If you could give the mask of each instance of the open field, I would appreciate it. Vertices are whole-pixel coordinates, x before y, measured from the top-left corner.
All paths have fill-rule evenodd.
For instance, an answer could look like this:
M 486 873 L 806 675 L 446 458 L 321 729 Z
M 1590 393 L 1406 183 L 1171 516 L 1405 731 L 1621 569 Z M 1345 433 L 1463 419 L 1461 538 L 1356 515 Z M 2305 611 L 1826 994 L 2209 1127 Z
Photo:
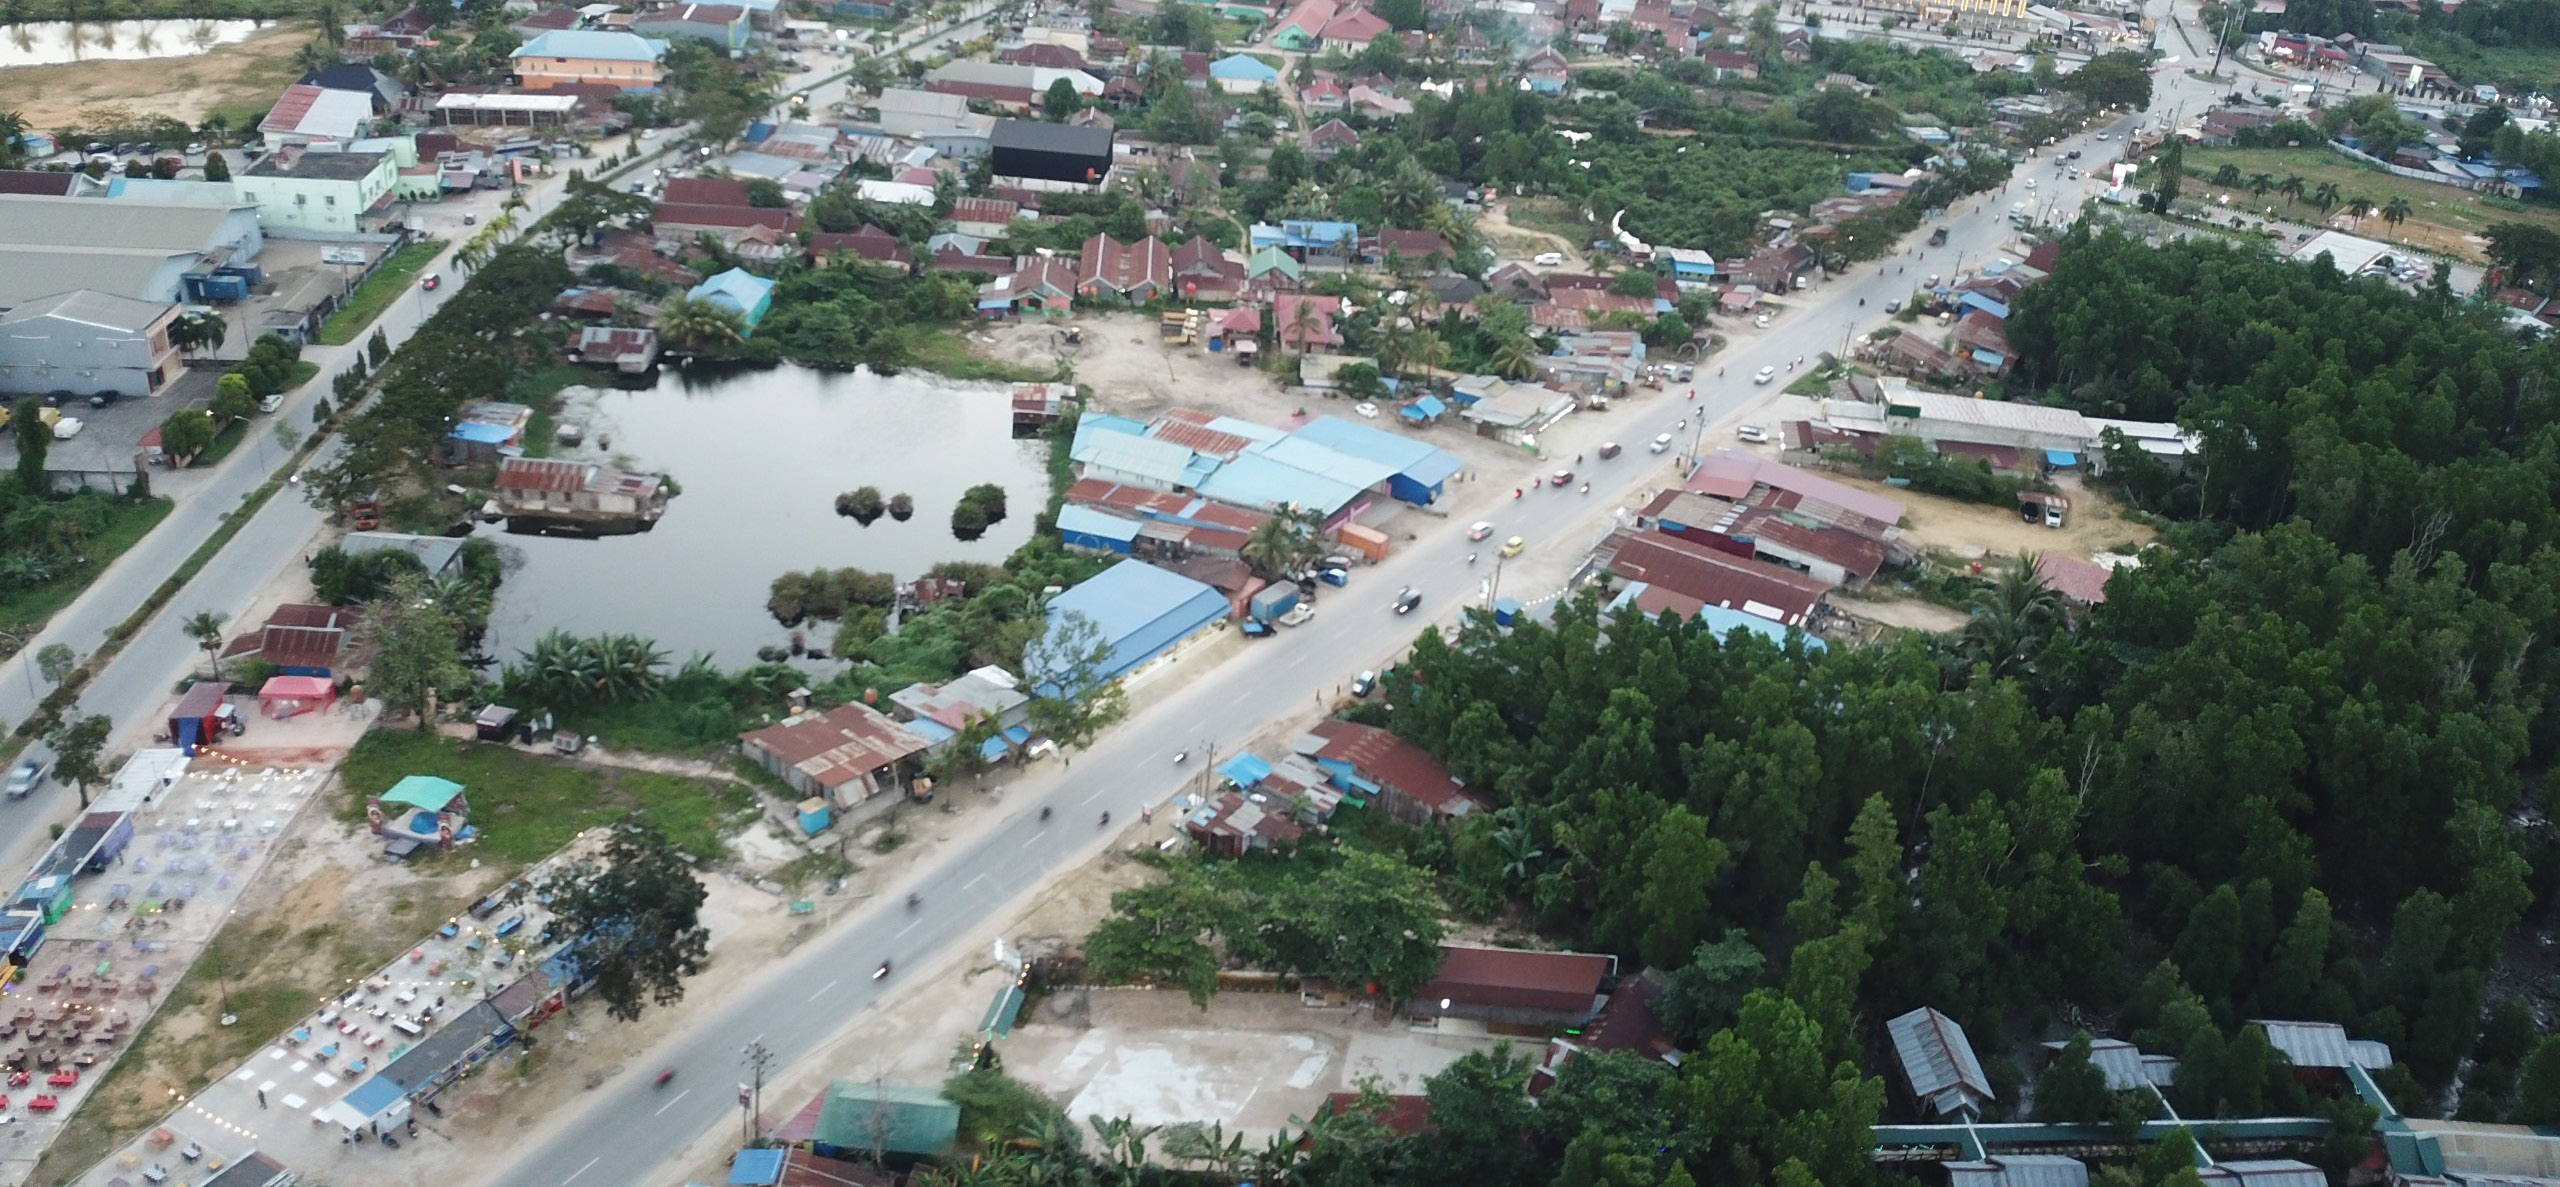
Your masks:
M 500 862 L 531 863 L 560 849 L 580 832 L 636 811 L 688 853 L 714 858 L 726 849 L 721 835 L 756 809 L 755 792 L 741 784 L 646 771 L 598 767 L 542 756 L 504 745 L 467 742 L 401 727 L 370 731 L 340 765 L 337 813 L 341 820 L 362 821 L 365 795 L 383 790 L 409 774 L 431 774 L 465 784 L 483 840 L 473 852 Z M 416 864 L 430 867 L 445 860 L 441 855 Z
M 43 584 L 20 590 L 0 601 L 0 624 L 9 624 L 8 629 L 32 635 L 43 623 L 84 591 L 116 558 L 139 541 L 174 509 L 174 502 L 164 497 L 142 502 L 113 500 L 105 527 L 83 547 L 91 563 Z
M 2468 259 L 2481 259 L 2484 245 L 2477 236 L 2491 224 L 2509 221 L 2528 222 L 2560 231 L 2560 209 L 2531 205 L 2392 175 L 2322 148 L 2274 149 L 2196 149 L 2189 152 L 2186 159 L 2190 175 L 2183 194 L 2210 202 L 2227 193 L 2235 210 L 2274 207 L 2279 216 L 2316 224 L 2322 221 L 2318 208 L 2298 201 L 2289 204 L 2272 190 L 2262 199 L 2244 187 L 2219 187 L 2208 181 L 2223 164 L 2236 165 L 2243 179 L 2262 172 L 2280 181 L 2289 175 L 2302 177 L 2309 188 L 2334 181 L 2344 200 L 2362 196 L 2380 207 L 2400 197 L 2414 210 L 2410 219 L 2395 228 L 2376 214 L 2359 221 L 2333 209 L 2326 223 L 2375 240 L 2400 243 Z
M 299 76 L 291 56 L 309 37 L 308 27 L 296 24 L 263 29 L 242 42 L 197 55 L 141 60 L 105 60 L 0 70 L 0 91 L 36 131 L 49 131 L 73 124 L 83 109 L 99 106 L 124 107 L 136 119 L 164 115 L 194 125 L 219 110 L 236 129 L 267 109 L 284 86 Z

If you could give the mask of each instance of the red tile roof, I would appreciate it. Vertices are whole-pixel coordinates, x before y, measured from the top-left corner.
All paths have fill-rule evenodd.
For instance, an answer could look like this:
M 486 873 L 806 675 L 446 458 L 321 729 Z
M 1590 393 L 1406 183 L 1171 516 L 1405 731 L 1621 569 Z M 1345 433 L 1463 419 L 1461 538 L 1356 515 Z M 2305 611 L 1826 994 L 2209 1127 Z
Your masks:
M 1006 224 L 1013 220 L 1020 211 L 1019 205 L 1009 200 L 983 197 L 963 197 L 955 200 L 948 216 L 952 222 Z
M 741 228 L 759 226 L 782 232 L 795 232 L 801 228 L 801 217 L 784 209 L 754 207 L 742 205 L 708 205 L 659 202 L 653 210 L 652 223 L 663 225 Z
M 866 227 L 861 230 L 848 233 L 816 232 L 809 237 L 808 248 L 811 255 L 821 259 L 840 251 L 871 261 L 889 264 L 912 270 L 914 263 L 913 253 L 904 242 L 874 227 Z
M 1613 970 L 1614 960 L 1607 955 L 1545 952 L 1453 945 L 1442 945 L 1443 963 L 1435 977 L 1414 992 L 1413 1001 L 1432 1004 L 1441 999 L 1463 1004 L 1543 1010 L 1575 1017 L 1585 1016 L 1593 1009 L 1601 981 Z
M 750 204 L 749 187 L 745 179 L 680 177 L 667 180 L 661 199 L 664 203 L 679 205 L 745 206 Z
M 2068 598 L 2084 604 L 2097 604 L 2107 600 L 2105 587 L 2112 572 L 2103 565 L 2048 553 L 2038 558 L 2037 574 L 2041 583 Z
M 1427 1097 L 1415 1094 L 1394 1094 L 1387 1096 L 1381 1106 L 1372 1112 L 1372 1116 L 1387 1132 L 1399 1136 L 1413 1136 L 1421 1133 L 1428 1126 L 1429 1106 Z M 1325 1111 L 1331 1115 L 1347 1115 L 1361 1106 L 1362 1094 L 1354 1092 L 1330 1093 L 1325 1102 Z
M 1161 240 L 1152 235 L 1138 242 L 1124 244 L 1105 234 L 1097 234 L 1085 242 L 1080 259 L 1079 273 L 1081 286 L 1089 290 L 1099 286 L 1125 295 L 1151 285 L 1159 293 L 1170 285 L 1172 271 L 1170 254 Z

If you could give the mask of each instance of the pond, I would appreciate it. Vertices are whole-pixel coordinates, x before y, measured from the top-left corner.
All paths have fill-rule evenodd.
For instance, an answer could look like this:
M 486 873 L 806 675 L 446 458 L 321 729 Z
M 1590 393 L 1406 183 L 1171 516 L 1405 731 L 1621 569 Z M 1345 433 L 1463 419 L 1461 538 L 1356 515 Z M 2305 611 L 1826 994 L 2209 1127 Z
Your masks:
M 201 54 L 221 45 L 243 41 L 268 22 L 242 19 L 149 19 L 109 21 L 43 21 L 11 25 L 0 31 L 0 68 L 50 65 L 82 61 L 172 58 Z
M 1012 439 L 1010 393 L 1004 385 L 957 382 L 914 370 L 894 377 L 786 367 L 713 373 L 670 367 L 646 390 L 601 390 L 572 399 L 559 417 L 587 429 L 582 459 L 618 458 L 632 469 L 668 473 L 680 491 L 652 532 L 587 540 L 510 534 L 487 526 L 511 558 L 490 622 L 490 654 L 507 663 L 553 626 L 575 634 L 628 633 L 654 639 L 675 664 L 700 651 L 731 670 L 753 662 L 758 647 L 787 642 L 787 633 L 764 608 L 772 579 L 786 571 L 852 567 L 887 572 L 906 582 L 948 559 L 997 563 L 1026 541 L 1046 500 L 1045 442 Z M 991 481 L 1007 490 L 1009 516 L 972 543 L 951 535 L 949 514 L 966 487 Z M 914 497 L 915 513 L 905 524 L 884 516 L 867 528 L 833 511 L 837 494 L 865 485 Z M 812 624 L 810 641 L 822 647 L 832 635 L 832 624 Z

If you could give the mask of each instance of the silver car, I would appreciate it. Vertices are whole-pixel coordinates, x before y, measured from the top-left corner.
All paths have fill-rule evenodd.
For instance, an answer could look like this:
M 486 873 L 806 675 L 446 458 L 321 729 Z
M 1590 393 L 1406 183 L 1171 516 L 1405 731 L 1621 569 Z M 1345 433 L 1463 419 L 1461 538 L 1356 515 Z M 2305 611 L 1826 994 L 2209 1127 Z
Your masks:
M 15 765 L 11 770 L 6 783 L 5 794 L 10 799 L 24 798 L 43 784 L 47 771 L 43 762 L 35 759 L 27 759 Z

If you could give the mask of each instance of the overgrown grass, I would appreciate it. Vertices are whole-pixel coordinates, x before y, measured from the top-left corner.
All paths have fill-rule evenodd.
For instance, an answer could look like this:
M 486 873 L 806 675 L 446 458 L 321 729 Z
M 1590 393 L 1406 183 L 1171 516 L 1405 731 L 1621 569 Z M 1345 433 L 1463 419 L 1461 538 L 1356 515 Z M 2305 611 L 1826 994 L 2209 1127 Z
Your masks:
M 459 741 L 417 731 L 377 729 L 367 733 L 339 766 L 342 792 L 336 810 L 341 821 L 362 821 L 366 795 L 381 792 L 409 774 L 433 775 L 463 784 L 480 841 L 470 849 L 452 855 L 528 864 L 558 851 L 582 831 L 636 812 L 690 855 L 714 860 L 727 852 L 722 836 L 758 805 L 752 789 L 730 782 L 581 764 L 497 745 Z
M 2560 230 L 2560 209 L 2507 203 L 2465 190 L 2393 175 L 2318 146 L 2287 149 L 2191 149 L 2184 158 L 2189 177 L 2182 189 L 2183 196 L 2209 202 L 2228 193 L 2231 213 L 2274 207 L 2279 216 L 2310 224 L 2324 219 L 2319 208 L 2298 200 L 2291 202 L 2272 190 L 2261 198 L 2246 187 L 2219 187 L 2209 181 L 2223 164 L 2236 165 L 2243 181 L 2262 172 L 2281 182 L 2286 176 L 2300 176 L 2314 190 L 2323 182 L 2336 182 L 2342 198 L 2365 197 L 2381 208 L 2396 198 L 2407 200 L 2413 210 L 2408 223 L 2437 227 L 2457 235 L 2477 234 L 2497 222 L 2520 221 Z M 2384 241 L 2397 237 L 2389 224 L 2377 215 L 2365 218 L 2357 233 Z M 2466 248 L 2466 254 L 2477 255 L 2477 248 Z
M 965 335 L 974 323 L 967 325 L 936 328 L 915 333 L 910 342 L 913 358 L 913 366 L 957 379 L 1020 382 L 1053 381 L 1059 377 L 1055 366 L 1029 366 L 985 358 L 970 350 Z
M 522 441 L 525 457 L 548 458 L 556 444 L 558 393 L 564 388 L 584 382 L 594 376 L 584 368 L 563 364 L 545 368 L 521 377 L 510 389 L 509 400 L 529 406 L 533 412 Z
M 145 500 L 112 499 L 109 519 L 103 529 L 86 543 L 82 551 L 89 559 L 89 564 L 46 583 L 18 590 L 0 599 L 0 620 L 11 632 L 32 636 L 43 624 L 81 594 L 114 560 L 141 540 L 174 509 L 174 501 L 164 497 Z
M 357 287 L 340 309 L 325 321 L 315 335 L 315 341 L 325 345 L 345 345 L 363 334 L 388 306 L 407 291 L 410 285 L 444 247 L 445 240 L 427 240 L 404 246 Z

